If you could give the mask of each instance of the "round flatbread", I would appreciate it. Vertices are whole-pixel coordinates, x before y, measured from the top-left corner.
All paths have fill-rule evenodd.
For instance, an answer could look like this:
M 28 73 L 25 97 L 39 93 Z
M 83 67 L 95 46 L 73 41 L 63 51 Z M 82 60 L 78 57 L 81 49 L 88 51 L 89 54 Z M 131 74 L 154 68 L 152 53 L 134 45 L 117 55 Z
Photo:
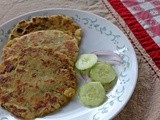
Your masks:
M 25 49 L 17 56 L 11 57 L 3 62 L 0 66 L 0 103 L 2 107 L 3 107 L 15 115 L 24 119 L 33 119 L 33 118 L 45 115 L 54 111 L 56 111 L 68 103 L 75 94 L 76 90 L 76 78 L 75 73 L 67 56 L 62 53 L 53 50 L 53 49 L 45 47 L 30 47 Z
M 32 32 L 42 30 L 60 30 L 76 38 L 79 44 L 82 37 L 82 31 L 80 27 L 71 17 L 63 15 L 53 15 L 51 16 L 40 16 L 34 17 L 29 20 L 24 20 L 18 23 L 17 24 L 12 30 L 9 36 L 9 40 L 13 40 L 14 38 L 19 37 Z
M 79 48 L 78 47 L 77 42 L 75 38 L 70 36 L 70 35 L 64 33 L 64 32 L 56 30 L 43 30 L 41 31 L 33 32 L 10 41 L 8 41 L 8 42 L 3 49 L 2 56 L 2 61 L 3 61 L 11 56 L 18 54 L 21 50 L 30 46 L 47 46 L 55 49 L 56 50 L 61 52 L 67 55 L 70 59 L 73 65 L 77 58 Z

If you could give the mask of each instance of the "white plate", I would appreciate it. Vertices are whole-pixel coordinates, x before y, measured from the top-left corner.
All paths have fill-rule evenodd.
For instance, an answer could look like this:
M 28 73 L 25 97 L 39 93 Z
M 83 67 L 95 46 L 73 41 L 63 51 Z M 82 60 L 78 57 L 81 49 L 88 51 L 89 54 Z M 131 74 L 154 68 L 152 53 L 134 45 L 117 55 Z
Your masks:
M 137 66 L 137 61 L 136 57 L 135 52 L 131 44 L 127 38 L 120 29 L 119 29 L 109 21 L 105 19 L 94 14 L 78 10 L 68 9 L 59 9 L 52 8 L 54 9 L 48 9 L 37 11 L 31 12 L 17 17 L 4 24 L 0 28 L 0 50 L 1 52 L 4 45 L 7 41 L 7 37 L 10 32 L 10 28 L 11 28 L 19 21 L 23 19 L 28 19 L 33 16 L 43 15 L 62 14 L 70 16 L 74 18 L 74 20 L 78 22 L 82 28 L 84 35 L 80 48 L 80 53 L 85 53 L 97 50 L 111 50 L 118 53 L 122 59 L 122 64 L 118 66 L 114 66 L 118 75 L 118 81 L 114 87 L 107 95 L 109 99 L 105 103 L 98 107 L 94 108 L 88 108 L 83 106 L 79 101 L 76 96 L 68 105 L 63 108 L 58 112 L 48 115 L 42 118 L 37 118 L 37 120 L 44 120 L 42 119 L 49 120 L 104 120 L 111 119 L 120 112 L 129 100 L 134 90 L 136 84 L 138 71 Z M 0 108 L 0 119 L 10 120 L 18 119 L 12 115 L 8 112 Z

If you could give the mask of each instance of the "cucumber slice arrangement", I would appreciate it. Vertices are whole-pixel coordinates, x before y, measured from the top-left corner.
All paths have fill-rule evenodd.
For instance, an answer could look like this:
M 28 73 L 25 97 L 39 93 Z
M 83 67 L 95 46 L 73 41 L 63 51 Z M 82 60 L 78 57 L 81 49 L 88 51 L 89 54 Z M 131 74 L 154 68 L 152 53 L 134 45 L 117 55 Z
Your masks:
M 113 69 L 111 65 L 105 62 L 98 62 L 90 71 L 90 76 L 93 81 L 101 82 L 102 84 L 109 83 L 115 79 L 116 78 L 116 74 L 114 69 Z
M 98 59 L 96 55 L 94 54 L 84 54 L 80 56 L 77 61 L 75 65 L 78 70 L 85 70 L 90 68 L 95 64 L 96 64 Z
M 79 92 L 79 96 L 82 103 L 87 106 L 92 107 L 98 106 L 103 103 L 106 99 L 105 91 L 101 83 L 99 82 L 88 82 L 84 84 L 80 87 Z
M 92 107 L 96 107 L 100 105 L 107 99 L 106 92 L 107 92 L 116 84 L 117 80 L 117 76 L 115 71 L 111 64 L 110 64 L 106 62 L 102 62 L 98 61 L 98 59 L 97 55 L 93 54 L 84 54 L 80 56 L 75 65 L 76 68 L 81 75 L 86 75 L 90 78 L 89 82 L 87 82 L 81 85 L 79 89 L 78 95 L 80 99 L 80 100 L 85 106 Z M 86 79 L 88 78 L 84 78 Z M 86 81 L 88 80 L 84 80 Z

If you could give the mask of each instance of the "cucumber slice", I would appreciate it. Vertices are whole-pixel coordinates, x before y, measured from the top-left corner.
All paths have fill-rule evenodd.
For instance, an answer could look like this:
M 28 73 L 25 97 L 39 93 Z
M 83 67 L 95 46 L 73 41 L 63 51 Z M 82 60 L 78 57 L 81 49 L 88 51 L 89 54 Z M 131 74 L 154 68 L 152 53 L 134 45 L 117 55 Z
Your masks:
M 105 91 L 101 83 L 99 82 L 89 82 L 85 83 L 80 87 L 79 92 L 79 97 L 81 102 L 86 106 L 91 107 L 95 107 L 101 105 L 106 99 Z
M 96 55 L 94 54 L 84 54 L 80 56 L 75 65 L 77 69 L 81 70 L 85 70 L 92 67 L 92 66 L 96 64 L 98 59 Z
M 115 79 L 109 83 L 102 84 L 106 92 L 109 92 L 112 88 L 113 90 L 113 88 L 117 82 L 117 76 L 116 79 Z
M 89 75 L 90 69 L 85 69 L 87 70 L 81 70 L 80 73 L 84 74 Z
M 109 83 L 115 79 L 116 77 L 116 72 L 115 71 L 109 63 L 103 62 L 99 62 L 93 67 L 92 68 L 90 71 L 90 76 L 91 80 L 99 82 L 103 83 L 101 84 Z

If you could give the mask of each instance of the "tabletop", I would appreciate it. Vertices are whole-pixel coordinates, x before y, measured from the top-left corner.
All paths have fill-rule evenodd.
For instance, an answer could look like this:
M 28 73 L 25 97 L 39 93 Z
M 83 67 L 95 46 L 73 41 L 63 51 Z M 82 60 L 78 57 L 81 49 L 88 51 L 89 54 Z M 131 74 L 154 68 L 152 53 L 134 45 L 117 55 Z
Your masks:
M 131 98 L 125 107 L 114 119 L 117 120 L 159 120 L 160 118 L 159 109 L 160 111 L 160 102 L 159 104 L 160 98 L 160 68 L 160 36 L 159 38 L 160 32 L 159 28 L 160 26 L 160 4 L 159 0 L 128 0 L 69 0 L 1 0 L 0 5 L 0 25 L 11 19 L 15 17 L 31 11 L 38 10 L 46 8 L 73 8 L 90 12 L 94 13 L 109 20 L 120 28 L 125 34 L 128 38 L 132 44 L 136 52 L 138 63 L 138 70 L 139 72 L 137 84 L 134 92 Z

